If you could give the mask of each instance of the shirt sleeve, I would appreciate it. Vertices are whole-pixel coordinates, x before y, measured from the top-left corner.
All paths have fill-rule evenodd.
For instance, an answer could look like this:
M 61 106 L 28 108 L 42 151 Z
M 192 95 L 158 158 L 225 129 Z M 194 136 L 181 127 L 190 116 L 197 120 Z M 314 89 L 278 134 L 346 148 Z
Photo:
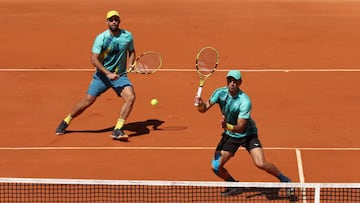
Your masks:
M 221 88 L 217 89 L 212 93 L 212 95 L 210 97 L 209 102 L 213 104 L 218 103 L 219 97 L 220 91 L 221 93 L 220 89 Z
M 252 116 L 250 116 L 251 112 L 251 109 L 252 107 L 250 99 L 247 97 L 245 97 L 241 103 L 240 105 L 240 109 L 239 113 L 238 118 L 248 119 Z
M 93 44 L 92 51 L 92 52 L 96 54 L 100 54 L 102 49 L 103 41 L 103 35 L 98 35 L 95 39 Z

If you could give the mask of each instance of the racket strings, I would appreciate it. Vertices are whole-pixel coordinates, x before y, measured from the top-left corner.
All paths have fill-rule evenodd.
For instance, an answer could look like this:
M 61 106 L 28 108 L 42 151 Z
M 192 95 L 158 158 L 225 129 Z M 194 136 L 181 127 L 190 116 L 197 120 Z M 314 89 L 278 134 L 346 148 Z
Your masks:
M 199 54 L 197 58 L 197 62 L 196 66 L 199 73 L 205 75 L 206 75 L 210 74 L 214 72 L 217 66 L 218 62 L 218 55 L 216 51 L 212 49 L 203 49 Z
M 152 54 L 148 53 L 150 54 L 146 54 L 140 57 L 136 63 L 136 67 L 135 65 L 136 70 L 142 73 L 147 74 L 152 73 L 156 71 L 161 67 L 162 61 L 161 57 L 157 54 Z

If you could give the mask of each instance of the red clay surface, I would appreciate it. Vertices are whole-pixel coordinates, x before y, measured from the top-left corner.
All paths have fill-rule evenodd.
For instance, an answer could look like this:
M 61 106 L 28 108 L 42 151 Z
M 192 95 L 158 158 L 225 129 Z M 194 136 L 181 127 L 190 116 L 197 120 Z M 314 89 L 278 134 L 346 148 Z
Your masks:
M 47 1 L 3 0 L 0 4 L 0 43 L 0 85 L 1 99 L 0 140 L 0 169 L 2 177 L 39 177 L 64 178 L 163 180 L 220 180 L 210 171 L 210 163 L 214 147 L 222 130 L 217 127 L 220 115 L 216 107 L 206 114 L 199 114 L 192 104 L 198 83 L 198 77 L 194 71 L 185 71 L 193 68 L 195 54 L 201 47 L 210 45 L 218 48 L 220 55 L 219 71 L 206 82 L 203 96 L 208 97 L 214 88 L 224 85 L 225 70 L 236 68 L 243 70 L 244 80 L 242 89 L 249 94 L 253 102 L 253 117 L 257 122 L 267 158 L 295 181 L 299 183 L 297 148 L 301 153 L 305 182 L 360 182 L 360 173 L 357 167 L 360 162 L 359 145 L 360 83 L 360 60 L 357 49 L 360 45 L 360 1 L 300 1 L 280 0 L 276 1 L 238 0 L 219 1 L 215 0 L 193 1 L 188 0 L 158 1 L 135 0 L 113 1 L 82 0 L 78 1 L 60 0 Z M 148 50 L 160 51 L 164 59 L 164 69 L 175 69 L 171 71 L 162 71 L 150 76 L 130 75 L 138 96 L 134 109 L 127 122 L 127 132 L 131 134 L 142 131 L 141 135 L 131 137 L 130 142 L 125 143 L 111 140 L 109 135 L 118 115 L 122 102 L 111 90 L 99 98 L 95 104 L 73 122 L 69 129 L 75 132 L 55 137 L 55 128 L 76 102 L 83 97 L 92 74 L 89 56 L 94 37 L 105 28 L 105 12 L 111 9 L 119 10 L 122 17 L 122 27 L 134 33 L 137 53 Z M 237 155 L 226 167 L 241 181 L 278 181 L 269 175 L 255 168 L 245 150 L 240 150 Z M 274 69 L 329 69 L 334 71 L 296 72 L 253 71 L 261 69 L 267 70 Z M 148 102 L 155 97 L 159 100 L 159 105 L 154 107 Z M 159 130 L 153 130 L 152 125 L 160 121 Z M 58 71 L 41 71 L 33 69 L 63 69 Z M 70 71 L 74 68 L 86 71 Z

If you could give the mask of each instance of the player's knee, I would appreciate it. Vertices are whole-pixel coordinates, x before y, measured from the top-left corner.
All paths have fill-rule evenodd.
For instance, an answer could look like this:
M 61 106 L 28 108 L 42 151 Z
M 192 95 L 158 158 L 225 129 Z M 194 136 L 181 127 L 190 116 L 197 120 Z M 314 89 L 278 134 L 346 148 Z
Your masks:
M 78 103 L 79 108 L 84 110 L 90 106 L 95 102 L 96 99 L 97 98 L 89 95 L 87 96 L 83 99 L 83 100 Z
M 130 96 L 129 97 L 129 101 L 132 103 L 134 103 L 136 99 L 136 95 L 134 94 Z
M 130 105 L 133 105 L 136 99 L 136 98 L 135 94 L 128 94 L 125 96 L 123 96 L 123 99 L 126 101 L 124 102 Z
M 217 175 L 219 174 L 220 166 L 220 159 L 213 159 L 212 162 L 212 168 L 213 172 Z
M 260 169 L 264 170 L 266 167 L 266 162 L 262 161 L 255 161 L 255 166 Z

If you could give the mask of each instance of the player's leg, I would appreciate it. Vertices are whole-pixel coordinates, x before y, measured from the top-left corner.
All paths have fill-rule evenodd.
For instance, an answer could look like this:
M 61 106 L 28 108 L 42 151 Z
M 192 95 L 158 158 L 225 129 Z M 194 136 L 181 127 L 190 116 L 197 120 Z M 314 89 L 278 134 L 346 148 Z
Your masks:
M 291 182 L 291 181 L 287 176 L 283 175 L 280 171 L 273 163 L 269 162 L 266 161 L 265 158 L 263 150 L 261 147 L 255 147 L 257 148 L 250 149 L 250 153 L 253 160 L 256 166 L 257 167 L 263 170 L 279 179 L 282 182 Z M 287 195 L 292 196 L 293 196 L 295 192 L 295 188 L 286 188 L 287 194 Z
M 221 150 L 216 150 L 212 161 L 212 169 L 215 174 L 219 177 L 225 181 L 229 181 L 234 182 L 235 180 L 230 174 L 224 166 L 227 161 L 231 159 L 232 156 L 233 158 L 233 154 L 227 151 Z
M 60 135 L 65 134 L 66 130 L 67 127 L 69 126 L 72 119 L 78 116 L 82 113 L 90 106 L 95 102 L 96 98 L 96 97 L 86 94 L 84 98 L 78 102 L 76 104 L 73 108 L 71 112 L 62 120 L 59 126 L 56 130 L 56 135 Z
M 280 171 L 273 163 L 269 162 L 266 161 L 263 149 L 259 139 L 257 135 L 251 135 L 253 136 L 249 136 L 249 137 L 246 144 L 246 148 L 250 154 L 255 165 L 259 168 L 274 176 L 280 180 L 282 182 L 291 182 L 291 181 L 287 176 L 283 175 Z M 293 198 L 297 196 L 294 196 L 295 190 L 294 188 L 293 188 L 287 188 L 286 190 L 288 196 Z
M 225 181 L 233 182 L 237 182 L 236 181 L 224 166 L 235 154 L 238 149 L 241 145 L 241 140 L 237 140 L 228 136 L 229 135 L 223 134 L 221 139 L 216 148 L 212 162 L 212 169 L 214 173 Z M 236 187 L 229 187 L 224 190 L 221 194 L 223 196 L 232 196 L 237 195 L 242 193 L 244 191 L 240 188 Z
M 271 163 L 266 161 L 265 158 L 263 151 L 263 149 L 259 147 L 249 150 L 253 161 L 256 167 L 257 167 L 260 169 L 264 170 L 270 174 L 276 177 L 280 174 L 280 172 L 275 165 Z
M 224 166 L 233 156 L 234 154 L 228 151 L 222 150 L 216 150 L 212 161 L 212 169 L 215 174 L 219 177 L 225 181 L 232 182 L 236 182 L 236 180 L 235 180 Z M 237 187 L 228 187 L 223 191 L 221 193 L 222 196 L 233 196 L 241 194 L 243 191 L 241 188 Z
M 119 118 L 122 119 L 126 120 L 130 114 L 132 110 L 136 97 L 134 89 L 132 86 L 126 86 L 121 93 L 121 95 L 122 99 L 123 97 L 124 103 L 120 110 Z
M 219 177 L 226 181 L 235 181 L 235 180 L 226 169 L 224 166 L 235 154 L 240 146 L 244 143 L 244 139 L 236 139 L 231 137 L 225 133 L 223 133 L 221 139 L 218 144 L 215 151 L 212 161 L 212 169 L 215 174 Z
M 125 134 L 122 129 L 124 125 L 126 120 L 130 114 L 132 110 L 136 97 L 134 89 L 131 83 L 126 76 L 121 76 L 118 80 L 113 82 L 114 89 L 118 95 L 122 98 L 124 102 L 121 108 L 119 113 L 119 117 L 113 131 L 112 135 L 111 135 L 113 139 L 116 139 L 124 141 L 128 140 L 128 135 Z
M 95 102 L 97 97 L 91 96 L 93 95 L 86 94 L 86 96 L 80 101 L 75 105 L 71 113 L 70 114 L 73 119 L 81 114 L 89 107 Z
M 276 177 L 282 182 L 291 182 L 291 180 L 287 177 L 283 175 L 280 171 L 273 163 L 269 162 L 266 161 L 263 149 L 259 139 L 258 139 L 257 135 L 250 135 L 247 141 L 246 148 L 249 152 L 256 167 L 257 167 Z
M 94 73 L 93 79 L 90 84 L 86 95 L 80 101 L 76 103 L 72 110 L 60 123 L 57 129 L 56 130 L 56 135 L 61 135 L 66 133 L 66 128 L 69 126 L 72 119 L 80 115 L 81 114 L 96 101 L 97 97 L 101 95 L 104 92 L 110 87 L 110 82 L 106 83 L 106 80 L 102 79 L 95 74 Z

